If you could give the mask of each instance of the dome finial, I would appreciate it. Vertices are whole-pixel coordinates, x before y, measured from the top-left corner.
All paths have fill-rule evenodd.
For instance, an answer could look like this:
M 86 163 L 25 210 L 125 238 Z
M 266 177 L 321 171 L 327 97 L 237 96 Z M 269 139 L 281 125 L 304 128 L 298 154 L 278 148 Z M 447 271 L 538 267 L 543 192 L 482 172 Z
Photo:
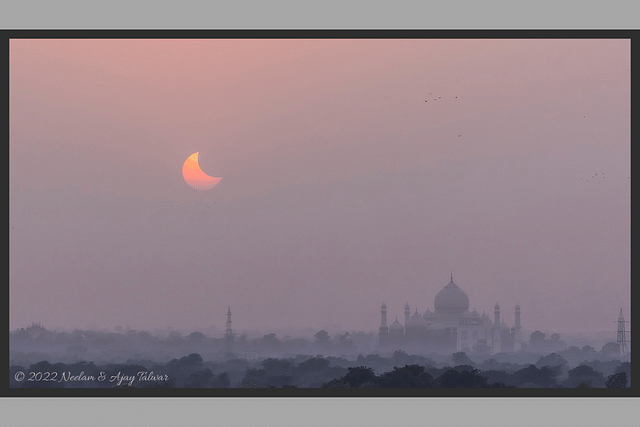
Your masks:
M 451 282 L 453 282 L 452 273 L 451 271 Z

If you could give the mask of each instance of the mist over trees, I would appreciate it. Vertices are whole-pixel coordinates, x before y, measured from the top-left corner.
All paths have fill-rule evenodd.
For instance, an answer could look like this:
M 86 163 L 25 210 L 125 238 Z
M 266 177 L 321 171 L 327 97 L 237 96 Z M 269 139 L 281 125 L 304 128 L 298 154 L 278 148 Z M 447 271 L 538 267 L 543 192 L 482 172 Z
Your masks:
M 629 354 L 622 355 L 616 343 L 607 343 L 599 350 L 589 345 L 568 347 L 557 333 L 548 338 L 540 331 L 533 332 L 527 349 L 513 353 L 479 354 L 469 352 L 416 354 L 400 349 L 381 353 L 375 346 L 376 334 L 355 331 L 337 334 L 332 338 L 327 331 L 321 330 L 306 337 L 279 337 L 273 332 L 250 338 L 246 333 L 235 337 L 233 350 L 226 349 L 224 338 L 212 338 L 199 331 L 188 333 L 170 331 L 163 335 L 153 335 L 149 332 L 132 330 L 116 332 L 90 331 L 54 332 L 38 326 L 15 331 L 10 334 L 10 387 L 94 388 L 111 387 L 168 388 L 412 388 L 623 388 L 631 386 Z M 543 353 L 540 348 L 554 351 Z

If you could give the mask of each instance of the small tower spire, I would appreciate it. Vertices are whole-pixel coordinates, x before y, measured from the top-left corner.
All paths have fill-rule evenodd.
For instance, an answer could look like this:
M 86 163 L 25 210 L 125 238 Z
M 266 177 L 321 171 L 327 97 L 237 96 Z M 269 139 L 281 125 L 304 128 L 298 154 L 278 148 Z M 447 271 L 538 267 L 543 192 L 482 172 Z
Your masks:
M 521 333 L 521 323 L 520 314 L 521 316 L 519 303 L 518 302 L 515 308 L 515 318 L 514 341 L 514 351 L 520 351 L 521 349 L 521 340 L 522 342 Z
M 410 311 L 410 307 L 408 303 L 408 301 L 405 307 L 405 329 L 409 321 L 411 315 Z
M 493 354 L 501 352 L 501 332 L 500 328 L 501 324 L 500 319 L 500 308 L 497 302 L 495 306 L 494 316 L 495 314 L 494 321 L 492 352 Z
M 231 319 L 231 315 L 230 306 L 228 307 L 227 318 L 225 337 L 226 350 L 229 354 L 233 352 L 233 335 L 231 325 L 232 324 Z

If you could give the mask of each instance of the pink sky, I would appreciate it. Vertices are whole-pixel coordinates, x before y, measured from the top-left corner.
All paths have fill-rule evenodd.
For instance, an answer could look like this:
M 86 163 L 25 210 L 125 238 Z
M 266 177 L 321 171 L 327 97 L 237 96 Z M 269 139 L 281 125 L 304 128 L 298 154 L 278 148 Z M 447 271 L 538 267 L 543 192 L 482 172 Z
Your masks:
M 223 327 L 229 305 L 238 329 L 320 328 L 339 323 L 342 330 L 377 330 L 383 300 L 390 320 L 402 316 L 405 302 L 423 313 L 452 275 L 469 297 L 471 310 L 491 312 L 497 300 L 508 324 L 512 324 L 515 303 L 521 304 L 523 328 L 575 332 L 614 330 L 619 308 L 629 317 L 630 296 L 630 41 L 622 40 L 11 40 L 10 44 L 10 329 L 41 321 L 48 329 L 127 326 L 137 329 Z M 207 193 L 194 190 L 182 180 L 182 162 L 196 151 L 204 172 L 223 180 Z

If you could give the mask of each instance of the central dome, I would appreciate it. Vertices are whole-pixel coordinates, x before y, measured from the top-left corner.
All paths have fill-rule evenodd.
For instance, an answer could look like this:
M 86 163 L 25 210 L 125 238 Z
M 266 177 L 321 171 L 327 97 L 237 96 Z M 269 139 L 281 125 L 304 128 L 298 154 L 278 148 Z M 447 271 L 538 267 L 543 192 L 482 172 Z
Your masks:
M 436 296 L 434 302 L 435 309 L 439 311 L 458 311 L 463 312 L 468 310 L 469 306 L 469 300 L 465 292 L 463 291 L 451 280 Z

